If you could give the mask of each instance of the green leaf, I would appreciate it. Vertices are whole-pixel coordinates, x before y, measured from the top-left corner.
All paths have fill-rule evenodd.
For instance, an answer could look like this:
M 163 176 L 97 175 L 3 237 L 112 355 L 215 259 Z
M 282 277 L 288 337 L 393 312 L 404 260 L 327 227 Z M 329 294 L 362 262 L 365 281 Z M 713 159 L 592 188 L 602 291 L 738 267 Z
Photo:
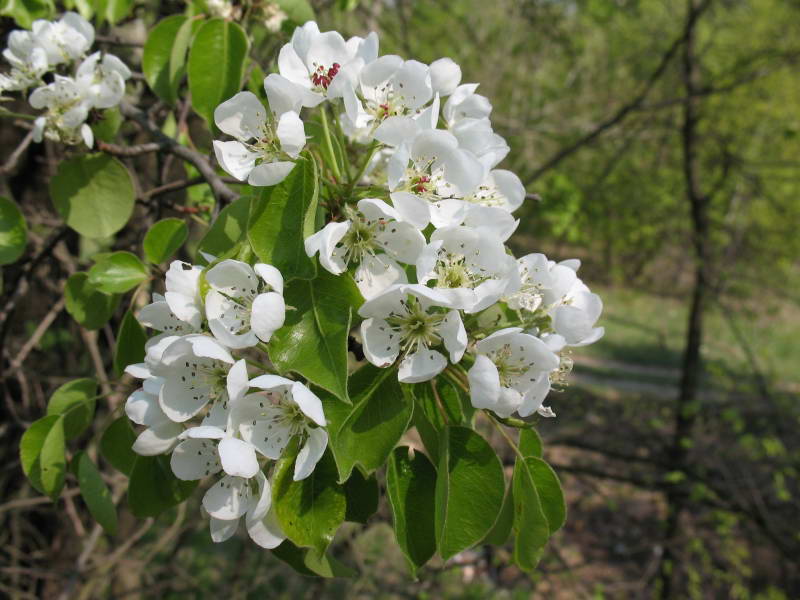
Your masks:
M 527 457 L 530 456 L 541 458 L 543 453 L 543 447 L 541 438 L 535 429 L 522 429 L 520 432 L 518 446 L 522 454 Z
M 142 60 L 142 68 L 147 83 L 157 96 L 169 104 L 174 105 L 177 99 L 182 79 L 186 72 L 186 58 L 188 49 L 194 33 L 203 22 L 183 15 L 174 15 L 161 20 L 150 32 L 144 46 Z
M 293 481 L 294 465 L 297 452 L 297 443 L 293 451 L 287 450 L 286 454 L 277 463 L 274 472 L 272 494 L 277 517 L 280 525 L 287 537 L 298 546 L 315 548 L 319 554 L 323 553 L 330 543 L 339 525 L 344 521 L 346 513 L 346 499 L 343 487 L 337 483 L 337 469 L 331 453 L 327 450 L 309 477 L 299 481 Z
M 506 490 L 502 507 L 491 530 L 487 534 L 481 543 L 501 546 L 506 544 L 511 533 L 514 516 L 513 489 L 510 484 Z
M 145 331 L 129 309 L 125 314 L 118 330 L 116 340 L 116 345 L 113 364 L 114 370 L 117 377 L 121 377 L 125 368 L 129 365 L 143 362 L 145 354 L 144 348 L 147 338 Z
M 379 498 L 379 490 L 377 481 L 374 476 L 366 477 L 358 470 L 354 470 L 349 479 L 345 482 L 344 487 L 346 498 L 346 510 L 345 521 L 354 522 L 365 524 L 372 515 L 377 511 Z
M 269 345 L 269 356 L 276 367 L 280 372 L 294 371 L 318 386 L 330 392 L 342 401 L 350 403 L 347 388 L 347 341 L 351 323 L 351 313 L 361 302 L 360 293 L 350 277 L 334 275 L 321 270 L 319 276 L 311 281 L 295 280 L 288 284 L 284 291 L 285 303 L 295 309 L 287 311 L 285 325 L 273 335 Z
M 502 508 L 505 486 L 502 464 L 492 448 L 480 435 L 470 429 L 461 427 L 451 427 L 440 437 L 439 464 L 436 486 L 435 516 L 437 545 L 440 556 L 445 560 L 479 542 L 489 532 Z
M 536 487 L 543 512 L 547 520 L 551 536 L 564 525 L 566 518 L 566 505 L 562 488 L 559 479 L 549 464 L 539 458 L 533 457 L 527 457 L 526 462 Z
M 64 418 L 60 415 L 49 415 L 32 423 L 23 435 L 20 442 L 20 456 L 23 470 L 33 487 L 49 496 L 54 500 L 59 496 L 63 487 L 66 468 L 64 426 Z
M 522 570 L 529 571 L 534 569 L 541 558 L 542 550 L 550 536 L 549 525 L 542 508 L 537 490 L 531 472 L 526 463 L 517 459 L 514 469 L 512 485 L 513 489 L 514 513 L 513 529 L 514 533 L 514 561 Z
M 314 10 L 308 0 L 276 0 L 276 4 L 287 16 L 289 21 L 296 25 L 301 25 L 309 21 L 315 20 Z
M 394 369 L 382 369 L 366 364 L 350 378 L 353 403 L 352 409 L 341 419 L 341 411 L 332 412 L 329 417 L 330 445 L 336 460 L 342 483 L 349 477 L 356 464 L 360 465 L 365 473 L 370 474 L 382 466 L 397 443 L 408 427 L 412 417 L 413 403 L 404 397 Z
M 184 220 L 176 218 L 168 218 L 159 221 L 152 226 L 145 236 L 143 243 L 144 254 L 148 261 L 154 264 L 159 264 L 165 262 L 178 250 L 188 237 L 188 228 Z
M 198 245 L 198 252 L 204 252 L 219 258 L 230 251 L 241 241 L 246 237 L 250 210 L 251 196 L 242 196 L 222 210 Z
M 23 253 L 27 243 L 27 224 L 21 212 L 14 202 L 4 197 L 0 197 L 0 265 L 10 264 L 16 262 Z
M 128 503 L 133 514 L 138 517 L 155 517 L 188 498 L 197 486 L 198 481 L 183 481 L 176 478 L 171 469 L 169 457 L 163 455 L 159 456 L 137 456 L 130 475 L 128 491 Z
M 392 510 L 395 535 L 413 574 L 432 557 L 436 550 L 435 507 L 436 470 L 424 454 L 417 452 L 411 456 L 408 447 L 402 446 L 394 450 L 389 458 L 387 470 L 387 493 Z
M 117 517 L 116 508 L 113 502 L 111 494 L 96 466 L 86 453 L 81 453 L 78 459 L 77 468 L 77 476 L 81 494 L 92 516 L 109 534 L 114 535 L 117 529 Z
M 94 379 L 84 378 L 71 381 L 60 386 L 50 397 L 47 408 L 47 415 L 63 415 L 64 419 L 63 427 L 65 437 L 68 441 L 79 436 L 91 425 L 95 413 L 97 390 L 97 383 Z
M 95 0 L 95 9 L 98 15 L 99 22 L 101 25 L 104 19 L 111 24 L 115 24 L 127 17 L 130 13 L 135 0 Z
M 212 131 L 216 131 L 213 114 L 217 106 L 240 91 L 249 47 L 249 40 L 243 29 L 235 23 L 218 18 L 214 18 L 203 23 L 197 31 L 189 51 L 188 66 L 188 77 L 193 107 L 196 112 L 206 119 Z
M 136 435 L 127 417 L 123 415 L 110 424 L 103 433 L 100 442 L 100 453 L 114 468 L 130 477 L 138 455 L 131 449 L 136 439 Z
M 108 237 L 120 230 L 128 221 L 133 211 L 135 200 L 135 193 L 131 176 L 123 164 L 116 159 L 105 154 L 88 154 L 65 160 L 60 163 L 56 174 L 51 180 L 49 189 L 55 207 L 68 226 L 82 235 L 92 238 L 103 238 Z
M 90 126 L 94 134 L 95 139 L 110 143 L 113 141 L 124 119 L 118 107 L 115 107 L 101 111 L 99 120 Z
M 90 283 L 88 273 L 80 272 L 72 275 L 68 278 L 65 288 L 65 305 L 68 313 L 79 323 L 90 330 L 99 329 L 109 320 L 118 305 L 119 297 L 103 293 Z
M 149 277 L 149 270 L 135 254 L 125 251 L 118 251 L 107 255 L 103 255 L 89 271 L 89 283 L 102 292 L 111 294 L 116 293 L 124 293 L 132 289 Z
M 312 279 L 316 272 L 316 264 L 305 252 L 304 240 L 315 232 L 315 220 L 318 201 L 318 177 L 315 160 L 305 152 L 284 181 L 277 185 L 264 188 L 259 199 L 252 205 L 248 235 L 252 248 L 261 261 L 273 265 L 282 272 L 288 281 L 294 279 Z
M 460 393 L 454 384 L 441 377 L 430 381 L 405 387 L 413 394 L 415 402 L 414 421 L 427 452 L 434 461 L 438 460 L 438 437 L 448 424 L 457 425 L 466 424 Z
M 53 17 L 55 12 L 55 7 L 52 0 L 6 0 L 0 7 L 0 15 L 9 16 L 13 18 L 19 27 L 30 29 L 34 20 L 39 19 L 45 19 Z
M 287 539 L 271 552 L 278 558 L 288 564 L 300 574 L 311 577 L 323 577 L 327 578 L 338 577 L 354 577 L 356 572 L 327 553 L 321 554 L 313 548 L 300 548 Z

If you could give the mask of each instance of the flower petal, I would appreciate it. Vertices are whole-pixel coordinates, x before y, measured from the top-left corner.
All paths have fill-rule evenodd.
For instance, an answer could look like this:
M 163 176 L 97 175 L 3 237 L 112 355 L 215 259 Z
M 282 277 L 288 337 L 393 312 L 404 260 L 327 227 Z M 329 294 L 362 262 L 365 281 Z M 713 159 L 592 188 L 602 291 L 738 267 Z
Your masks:
M 223 469 L 228 475 L 249 478 L 253 477 L 259 471 L 259 466 L 254 447 L 250 444 L 242 440 L 230 437 L 226 437 L 219 444 L 218 448 L 220 459 Z
M 204 509 L 213 517 L 225 520 L 237 519 L 246 513 L 249 508 L 251 499 L 251 493 L 248 480 L 239 477 L 225 476 L 207 491 L 202 501 Z
M 234 535 L 238 527 L 239 521 L 238 519 L 228 520 L 224 520 L 211 517 L 209 522 L 210 528 L 210 533 L 212 541 L 216 543 L 220 543 L 225 541 Z
M 248 91 L 243 91 L 238 93 L 218 106 L 214 112 L 214 120 L 218 128 L 223 132 L 242 141 L 260 137 L 267 118 L 267 111 L 259 100 L 256 95 Z
M 299 452 L 296 459 L 293 480 L 299 481 L 309 476 L 313 471 L 316 465 L 323 455 L 327 446 L 328 440 L 328 435 L 326 431 L 320 428 L 307 430 L 308 437 L 306 442 Z
M 180 424 L 169 421 L 165 421 L 146 429 L 137 437 L 132 447 L 133 451 L 144 456 L 152 456 L 166 453 L 177 443 L 178 437 L 183 430 L 183 428 Z
M 500 391 L 500 383 L 499 374 L 496 366 L 485 354 L 478 354 L 476 358 L 475 362 L 468 372 L 468 378 L 470 390 L 470 396 L 473 407 L 480 409 L 494 409 L 498 402 Z
M 296 381 L 292 387 L 292 398 L 301 410 L 303 414 L 320 427 L 324 427 L 326 423 L 321 400 L 304 385 Z
M 222 141 L 214 140 L 213 145 L 215 155 L 220 166 L 224 170 L 230 175 L 241 181 L 247 180 L 254 167 L 259 154 L 251 151 L 241 143 L 237 141 Z
M 202 439 L 188 439 L 183 441 L 176 447 L 171 456 L 170 463 L 173 472 L 178 479 L 185 480 L 197 480 L 209 475 L 215 474 L 222 469 L 215 443 Z
M 282 114 L 279 119 L 277 124 L 276 133 L 281 145 L 281 149 L 295 159 L 300 154 L 306 143 L 306 137 L 303 123 L 298 114 L 293 111 L 289 111 Z
M 370 363 L 379 367 L 389 367 L 397 358 L 400 351 L 400 335 L 392 329 L 390 325 L 383 319 L 369 318 L 361 323 L 361 333 L 364 355 Z
M 403 383 L 417 383 L 430 380 L 441 372 L 447 365 L 447 360 L 442 354 L 437 351 L 421 347 L 418 351 L 405 357 L 400 364 L 398 372 L 398 380 Z
M 252 169 L 247 180 L 250 185 L 257 186 L 271 186 L 276 185 L 285 179 L 294 167 L 295 163 L 290 161 L 279 161 L 275 162 L 263 163 Z
M 256 297 L 252 305 L 250 322 L 252 330 L 259 339 L 264 342 L 269 342 L 272 335 L 276 330 L 283 326 L 285 319 L 285 302 L 283 296 L 276 292 L 267 292 Z
M 442 322 L 438 331 L 442 338 L 445 346 L 449 353 L 451 363 L 455 364 L 460 361 L 467 347 L 467 334 L 458 310 L 451 310 Z

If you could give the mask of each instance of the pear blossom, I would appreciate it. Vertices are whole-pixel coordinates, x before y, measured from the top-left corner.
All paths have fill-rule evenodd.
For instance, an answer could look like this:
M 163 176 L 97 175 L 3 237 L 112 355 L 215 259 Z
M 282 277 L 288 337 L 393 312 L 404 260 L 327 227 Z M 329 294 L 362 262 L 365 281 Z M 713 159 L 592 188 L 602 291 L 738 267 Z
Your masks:
M 430 72 L 433 91 L 441 96 L 447 96 L 453 94 L 460 84 L 462 73 L 460 66 L 451 59 L 446 57 L 436 60 L 430 64 Z
M 39 44 L 31 31 L 16 30 L 10 33 L 8 39 L 8 47 L 3 51 L 3 55 L 12 68 L 8 75 L 0 74 L 0 93 L 7 91 L 23 91 L 41 82 L 41 78 L 49 70 L 49 65 L 46 51 Z
M 305 240 L 306 253 L 310 256 L 318 253 L 321 266 L 333 274 L 342 274 L 351 263 L 356 264 L 355 280 L 363 296 L 369 299 L 393 283 L 407 283 L 406 273 L 397 261 L 413 265 L 425 244 L 425 238 L 413 225 L 402 221 L 397 211 L 382 200 L 371 198 L 364 198 L 358 202 L 356 210 L 349 206 L 344 209 L 349 220 L 341 222 L 332 222 Z
M 452 310 L 452 300 L 441 292 L 419 284 L 394 284 L 379 295 L 365 302 L 358 311 L 365 319 L 360 326 L 365 355 L 368 361 L 379 367 L 388 367 L 402 355 L 398 373 L 398 380 L 405 383 L 416 383 L 429 380 L 437 375 L 447 366 L 448 360 L 440 351 L 435 349 L 443 346 L 453 364 L 460 362 L 467 347 L 467 335 L 458 310 Z
M 140 455 L 149 456 L 167 453 L 178 443 L 180 434 L 184 431 L 183 426 L 169 419 L 160 407 L 157 394 L 149 393 L 141 388 L 132 393 L 128 398 L 125 405 L 125 413 L 131 421 L 147 428 L 139 434 L 132 447 L 133 451 Z
M 94 42 L 94 28 L 88 21 L 75 12 L 66 12 L 59 20 L 53 22 L 42 20 L 33 21 L 32 31 L 38 43 L 46 52 L 49 64 L 53 66 L 66 62 L 75 61 L 86 53 Z
M 475 408 L 491 410 L 502 417 L 508 417 L 516 411 L 522 416 L 528 416 L 541 407 L 544 398 L 549 390 L 549 373 L 559 367 L 559 358 L 542 340 L 526 333 L 520 327 L 511 327 L 496 332 L 477 342 L 476 347 L 477 354 L 475 362 L 468 373 L 471 401 Z
M 222 343 L 229 348 L 238 349 L 256 345 L 259 341 L 268 342 L 274 332 L 283 325 L 285 318 L 285 305 L 283 297 L 283 278 L 279 270 L 270 265 L 259 263 L 252 267 L 244 262 L 231 259 L 226 259 L 213 266 L 205 275 L 205 279 L 210 288 L 205 297 L 205 309 L 210 331 Z
M 452 92 L 444 106 L 442 113 L 445 121 L 449 127 L 452 127 L 460 121 L 466 119 L 484 119 L 490 116 L 493 107 L 487 98 L 479 94 L 475 93 L 479 84 L 473 83 L 458 85 Z
M 261 454 L 270 459 L 277 460 L 294 437 L 299 437 L 300 448 L 295 463 L 293 479 L 299 481 L 309 476 L 324 453 L 328 442 L 328 435 L 324 428 L 327 424 L 320 399 L 303 384 L 280 376 L 267 374 L 256 377 L 249 382 L 250 387 L 261 389 L 267 394 L 255 395 L 259 402 L 251 402 L 242 408 L 242 415 L 239 430 L 243 439 L 251 443 Z
M 281 182 L 291 171 L 306 142 L 303 122 L 295 111 L 289 111 L 281 113 L 269 112 L 252 92 L 242 91 L 218 106 L 214 113 L 215 122 L 219 130 L 237 139 L 233 141 L 213 141 L 213 147 L 219 164 L 230 175 L 253 186 L 271 186 Z
M 94 108 L 105 109 L 118 105 L 122 99 L 125 89 L 125 82 L 131 75 L 131 71 L 118 57 L 107 53 L 96 52 L 84 60 L 78 68 L 76 74 L 77 83 L 85 88 L 84 93 Z
M 158 294 L 153 294 L 153 302 L 143 307 L 139 312 L 137 318 L 142 325 L 167 333 L 180 335 L 200 332 L 203 319 L 202 303 L 200 298 L 199 279 L 203 268 L 182 261 L 176 260 L 171 263 L 166 275 L 166 291 L 164 295 Z
M 491 124 L 488 118 L 480 119 L 464 119 L 449 127 L 449 131 L 453 134 L 458 141 L 460 147 L 472 153 L 484 167 L 487 171 L 492 169 L 500 163 L 509 153 L 510 149 L 504 138 L 493 131 Z
M 447 298 L 451 306 L 472 313 L 479 312 L 515 290 L 520 285 L 516 262 L 512 256 L 507 254 L 501 240 L 489 233 L 467 227 L 459 226 L 437 229 L 431 236 L 431 242 L 424 248 L 417 261 L 416 267 L 418 283 L 427 284 L 432 282 L 437 293 Z
M 29 102 L 33 108 L 47 110 L 46 114 L 35 119 L 33 133 L 34 141 L 41 142 L 44 136 L 54 140 L 69 144 L 76 144 L 82 141 L 89 147 L 93 146 L 94 141 L 91 129 L 85 122 L 92 104 L 90 98 L 86 96 L 85 89 L 72 78 L 55 75 L 55 81 L 45 86 L 40 87 L 33 91 L 29 98 Z

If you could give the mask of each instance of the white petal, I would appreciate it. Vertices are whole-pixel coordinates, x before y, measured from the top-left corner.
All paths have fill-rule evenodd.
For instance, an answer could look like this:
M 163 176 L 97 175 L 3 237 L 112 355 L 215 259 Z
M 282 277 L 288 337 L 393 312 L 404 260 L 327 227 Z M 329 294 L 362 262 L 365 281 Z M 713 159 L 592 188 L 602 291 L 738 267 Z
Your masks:
M 438 330 L 443 340 L 444 344 L 450 355 L 450 361 L 454 364 L 460 361 L 467 347 L 467 334 L 460 316 L 458 310 L 451 310 L 442 322 Z
M 349 229 L 351 224 L 350 221 L 332 222 L 327 224 L 323 229 L 305 239 L 305 250 L 308 256 L 312 256 L 319 251 L 320 264 L 328 271 L 337 275 L 342 273 L 346 269 L 346 265 L 343 259 L 336 251 L 336 247 Z
M 283 277 L 280 271 L 274 266 L 263 263 L 256 263 L 253 268 L 256 273 L 273 289 L 271 290 L 281 294 L 283 293 L 284 283 Z
M 216 473 L 222 469 L 219 459 L 215 443 L 202 439 L 187 439 L 178 444 L 172 454 L 170 461 L 172 471 L 179 480 L 197 480 Z
M 518 407 L 518 412 L 521 417 L 527 417 L 540 409 L 544 401 L 550 390 L 550 379 L 548 373 L 541 373 L 537 379 L 534 385 L 529 388 L 526 392 L 522 404 Z
M 277 375 L 265 374 L 267 375 L 262 375 L 255 378 L 250 381 L 250 386 L 253 387 L 269 391 L 275 390 L 284 386 L 293 386 L 294 381 Z
M 464 225 L 475 229 L 479 231 L 485 231 L 490 235 L 497 237 L 501 241 L 506 242 L 516 229 L 519 224 L 519 220 L 515 220 L 511 214 L 505 210 L 499 207 L 489 206 L 483 206 L 475 204 L 468 206 L 465 214 L 463 220 Z
M 306 138 L 303 123 L 298 114 L 292 110 L 281 115 L 278 121 L 276 132 L 278 138 L 281 144 L 281 149 L 294 158 L 298 156 L 304 147 L 306 142 Z
M 253 168 L 247 180 L 250 185 L 257 186 L 271 186 L 276 185 L 285 179 L 294 167 L 295 163 L 290 161 L 276 161 L 278 162 L 263 163 Z
M 203 335 L 191 335 L 184 338 L 191 343 L 194 354 L 199 357 L 204 357 L 224 362 L 232 365 L 235 361 L 229 352 L 218 342 L 209 336 Z
M 409 223 L 418 229 L 423 229 L 429 224 L 431 215 L 428 201 L 409 192 L 391 192 L 390 197 L 393 205 L 404 221 Z
M 240 334 L 231 331 L 232 327 L 235 331 L 235 326 L 230 325 L 225 319 L 209 319 L 208 324 L 212 335 L 222 344 L 231 349 L 240 349 L 252 347 L 258 343 L 258 339 L 256 335 L 252 330 L 248 330 Z
M 144 430 L 137 438 L 132 447 L 133 451 L 144 456 L 150 456 L 162 454 L 167 452 L 177 443 L 179 434 L 184 430 L 180 424 L 167 421 Z
M 166 301 L 157 301 L 142 307 L 137 316 L 137 320 L 143 325 L 157 330 L 163 332 L 183 334 L 195 332 L 195 329 L 188 323 L 177 318 L 170 308 Z
M 158 423 L 165 421 L 166 417 L 159 406 L 157 397 L 151 394 L 147 393 L 142 389 L 138 389 L 131 394 L 128 398 L 125 405 L 125 413 L 131 421 L 139 425 L 151 426 Z
M 209 522 L 210 526 L 210 535 L 213 542 L 220 543 L 225 541 L 234 535 L 238 527 L 239 521 L 238 519 L 228 520 L 224 520 L 211 517 Z
M 149 369 L 145 363 L 135 363 L 137 364 L 132 364 L 125 367 L 125 372 L 135 378 L 140 379 L 144 379 L 148 378 L 152 375 Z
M 382 230 L 375 236 L 385 251 L 399 261 L 409 264 L 415 263 L 425 245 L 425 239 L 422 233 L 415 227 L 408 222 L 388 222 Z
M 273 549 L 278 547 L 286 538 L 278 522 L 274 509 L 272 507 L 262 519 L 252 521 L 248 520 L 247 525 L 247 529 L 250 536 L 253 541 L 260 546 L 266 549 Z
M 279 459 L 292 437 L 292 427 L 283 417 L 283 409 L 276 407 L 267 406 L 255 422 L 241 423 L 240 428 L 243 438 L 251 443 L 261 454 L 270 459 L 275 460 Z
M 268 342 L 275 331 L 284 325 L 285 317 L 285 303 L 282 295 L 276 292 L 268 292 L 263 294 L 258 295 L 253 302 L 251 316 L 251 326 L 252 330 L 259 339 L 264 342 Z
M 246 478 L 252 477 L 258 472 L 259 468 L 258 461 L 256 456 L 255 449 L 251 444 L 239 439 L 228 437 L 220 442 L 218 448 L 221 462 L 223 469 L 228 475 Z
M 321 402 L 319 398 L 314 394 L 304 385 L 296 381 L 292 387 L 292 397 L 305 416 L 321 427 L 325 427 L 326 423 Z
M 183 439 L 223 439 L 226 435 L 224 427 L 220 427 L 213 425 L 203 424 L 203 425 L 192 427 L 183 432 L 180 437 Z
M 434 92 L 438 93 L 443 96 L 449 95 L 453 93 L 460 83 L 462 74 L 460 66 L 449 58 L 442 58 L 431 63 L 430 67 L 431 81 Z
M 467 214 L 469 207 L 467 203 L 458 199 L 443 199 L 430 204 L 431 222 L 436 228 L 450 227 L 460 225 L 464 220 Z
M 306 478 L 312 473 L 317 463 L 323 455 L 327 446 L 328 438 L 327 433 L 322 429 L 307 429 L 308 436 L 307 441 L 298 454 L 296 459 L 293 480 L 298 481 Z
M 229 402 L 234 403 L 245 395 L 249 387 L 249 382 L 246 362 L 244 359 L 240 359 L 233 365 L 227 375 L 226 382 L 226 386 Z
M 280 75 L 292 82 L 304 87 L 310 88 L 310 75 L 306 66 L 295 50 L 290 44 L 286 44 L 281 48 L 278 58 L 278 66 Z
M 429 67 L 421 62 L 413 60 L 406 60 L 394 75 L 394 80 L 393 85 L 395 94 L 401 98 L 406 106 L 413 110 L 422 106 L 428 102 L 433 96 L 433 91 L 431 85 L 431 77 Z
M 258 498 L 256 502 L 252 503 L 250 508 L 247 513 L 246 518 L 248 522 L 262 519 L 267 513 L 271 506 L 271 486 L 269 482 L 266 478 L 263 472 L 259 471 L 256 475 L 256 479 L 258 486 Z
M 361 334 L 365 356 L 369 362 L 378 367 L 388 367 L 397 359 L 400 349 L 400 335 L 391 328 L 385 320 L 373 318 L 369 318 L 361 323 Z
M 267 76 L 264 81 L 264 86 L 268 100 L 270 109 L 275 115 L 280 115 L 286 112 L 291 111 L 298 113 L 303 105 L 303 100 L 304 94 L 310 91 L 290 81 L 281 75 L 273 73 Z
M 248 480 L 239 477 L 225 476 L 207 491 L 202 502 L 205 509 L 212 517 L 225 520 L 237 519 L 247 512 L 251 498 L 251 494 Z
M 214 112 L 214 120 L 218 128 L 223 132 L 242 141 L 260 137 L 264 125 L 267 119 L 267 111 L 258 99 L 256 95 L 248 91 L 241 91 L 228 100 L 217 106 Z
M 500 392 L 500 383 L 499 374 L 496 366 L 485 354 L 478 354 L 476 358 L 475 362 L 468 372 L 471 402 L 474 407 L 480 409 L 493 409 L 497 404 Z
M 414 353 L 405 357 L 400 364 L 398 372 L 398 381 L 405 383 L 417 383 L 430 380 L 441 372 L 447 365 L 447 359 L 438 351 L 422 348 Z
M 364 67 L 361 73 L 361 85 L 374 88 L 379 86 L 390 78 L 403 64 L 403 59 L 395 55 L 385 55 L 379 57 Z
M 366 256 L 356 269 L 354 279 L 363 297 L 367 300 L 373 298 L 394 284 L 407 282 L 406 272 L 389 256 L 384 254 Z
M 403 116 L 390 116 L 383 121 L 374 132 L 374 138 L 380 142 L 392 146 L 399 146 L 404 143 L 408 143 L 415 137 L 419 130 L 419 126 L 414 120 L 409 117 Z
M 237 141 L 223 141 L 214 140 L 213 146 L 217 160 L 222 169 L 232 176 L 241 181 L 246 181 L 255 166 L 255 162 L 259 155 L 258 153 L 250 151 L 241 143 Z

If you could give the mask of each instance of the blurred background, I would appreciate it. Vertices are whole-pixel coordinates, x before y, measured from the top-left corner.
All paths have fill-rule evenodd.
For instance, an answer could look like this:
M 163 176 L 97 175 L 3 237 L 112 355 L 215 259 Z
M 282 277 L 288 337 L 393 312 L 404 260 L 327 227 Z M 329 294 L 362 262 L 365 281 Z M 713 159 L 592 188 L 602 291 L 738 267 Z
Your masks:
M 213 546 L 195 501 L 152 522 L 137 522 L 123 510 L 120 535 L 86 553 L 93 525 L 67 492 L 57 511 L 25 484 L 16 451 L 24 426 L 42 415 L 49 391 L 70 377 L 92 373 L 86 338 L 60 308 L 22 367 L 8 366 L 52 307 L 60 264 L 23 292 L 24 302 L 2 315 L 3 400 L 0 409 L 0 594 L 11 597 L 228 598 L 730 598 L 776 600 L 800 597 L 800 505 L 798 485 L 800 405 L 800 296 L 798 264 L 800 209 L 800 3 L 793 0 L 331 0 L 311 2 L 322 29 L 336 28 L 346 36 L 378 31 L 382 50 L 427 62 L 449 55 L 461 65 L 465 82 L 477 82 L 494 107 L 491 121 L 513 150 L 501 166 L 516 171 L 530 192 L 513 243 L 517 255 L 540 251 L 557 260 L 580 257 L 582 279 L 605 300 L 603 340 L 577 352 L 570 386 L 550 398 L 558 418 L 540 422 L 546 456 L 566 488 L 569 510 L 567 526 L 552 540 L 534 577 L 507 566 L 507 551 L 478 548 L 425 569 L 411 582 L 393 537 L 386 502 L 367 527 L 354 526 L 335 541 L 334 552 L 360 572 L 354 580 L 306 580 L 241 538 Z M 0 190 L 10 191 L 20 204 L 42 207 L 35 219 L 44 226 L 56 220 L 45 191 L 48 144 L 32 148 L 14 172 L 0 171 Z M 145 2 L 115 35 L 135 65 L 145 31 L 160 17 L 184 10 L 179 2 Z M 24 133 L 3 122 L 0 161 L 5 162 Z M 276 33 L 261 44 L 265 72 L 286 35 Z M 201 202 L 195 187 L 188 197 L 174 195 L 173 203 Z M 14 26 L 10 18 L 1 18 L 3 39 Z M 20 291 L 4 286 L 3 306 Z

